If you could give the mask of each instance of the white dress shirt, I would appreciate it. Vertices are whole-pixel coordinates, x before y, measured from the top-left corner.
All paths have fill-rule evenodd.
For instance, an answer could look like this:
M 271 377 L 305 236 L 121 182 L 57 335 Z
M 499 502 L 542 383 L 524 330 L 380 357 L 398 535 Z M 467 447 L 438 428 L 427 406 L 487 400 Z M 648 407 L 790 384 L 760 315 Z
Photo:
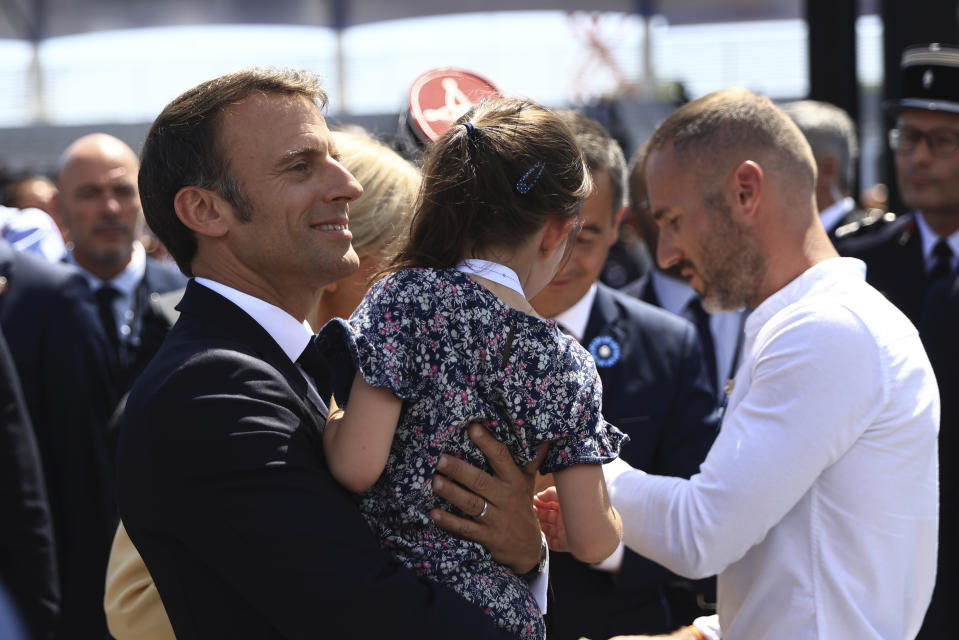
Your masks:
M 938 388 L 915 327 L 878 292 L 864 283 L 864 263 L 850 258 L 835 258 L 817 264 L 761 303 L 747 320 L 743 362 L 736 377 L 724 423 L 699 473 L 688 480 L 641 474 L 619 460 L 605 466 L 612 502 L 622 515 L 626 545 L 682 575 L 697 578 L 718 573 L 718 617 L 724 639 L 913 638 L 920 626 L 933 589 L 936 567 L 938 504 L 937 436 L 939 415 Z

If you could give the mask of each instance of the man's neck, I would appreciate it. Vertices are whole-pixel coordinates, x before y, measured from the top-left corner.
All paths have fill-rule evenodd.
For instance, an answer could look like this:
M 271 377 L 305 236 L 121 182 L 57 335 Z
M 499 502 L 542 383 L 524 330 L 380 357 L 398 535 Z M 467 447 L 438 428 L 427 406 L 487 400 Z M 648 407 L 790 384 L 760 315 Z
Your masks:
M 122 263 L 111 263 L 107 264 L 86 259 L 86 257 L 78 255 L 74 251 L 73 258 L 77 265 L 95 277 L 105 282 L 109 281 L 124 271 L 130 263 L 132 258 L 132 254 L 125 259 Z

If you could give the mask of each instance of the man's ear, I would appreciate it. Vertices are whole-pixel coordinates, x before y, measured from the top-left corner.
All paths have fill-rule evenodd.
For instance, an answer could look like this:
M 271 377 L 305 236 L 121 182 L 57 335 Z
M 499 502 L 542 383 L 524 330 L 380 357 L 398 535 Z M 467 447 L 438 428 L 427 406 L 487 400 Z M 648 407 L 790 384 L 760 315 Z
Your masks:
M 757 212 L 761 199 L 764 180 L 764 172 L 759 164 L 751 160 L 746 160 L 735 168 L 732 175 L 732 187 L 735 198 L 735 205 L 745 217 L 753 217 Z
M 560 247 L 568 236 L 573 227 L 576 222 L 577 216 L 567 216 L 560 218 L 551 218 L 546 224 L 540 243 L 540 249 L 546 258 L 550 257 L 555 250 Z
M 615 244 L 619 237 L 619 230 L 624 218 L 627 208 L 626 206 L 621 206 L 615 214 L 614 213 L 612 224 L 612 232 L 609 244 L 610 247 Z
M 188 186 L 180 189 L 174 197 L 174 208 L 177 216 L 183 224 L 193 231 L 201 235 L 215 237 L 220 237 L 226 234 L 229 228 L 226 209 L 229 205 L 215 192 L 195 186 Z

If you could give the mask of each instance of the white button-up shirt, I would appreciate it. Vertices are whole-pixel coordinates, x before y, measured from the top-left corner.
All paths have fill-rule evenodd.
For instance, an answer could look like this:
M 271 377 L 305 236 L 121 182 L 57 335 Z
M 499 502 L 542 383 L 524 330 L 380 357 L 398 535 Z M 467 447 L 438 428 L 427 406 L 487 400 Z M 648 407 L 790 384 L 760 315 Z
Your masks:
M 718 621 L 725 639 L 780 638 L 898 639 L 915 637 L 930 599 L 936 571 L 938 503 L 937 436 L 939 416 L 938 388 L 914 326 L 876 291 L 864 283 L 865 266 L 857 259 L 835 258 L 817 264 L 760 304 L 747 320 L 743 363 L 736 377 L 722 428 L 699 473 L 688 480 L 641 474 L 620 461 L 606 466 L 612 501 L 623 517 L 625 544 L 678 573 L 696 578 L 718 573 Z M 712 638 L 719 630 L 696 621 Z

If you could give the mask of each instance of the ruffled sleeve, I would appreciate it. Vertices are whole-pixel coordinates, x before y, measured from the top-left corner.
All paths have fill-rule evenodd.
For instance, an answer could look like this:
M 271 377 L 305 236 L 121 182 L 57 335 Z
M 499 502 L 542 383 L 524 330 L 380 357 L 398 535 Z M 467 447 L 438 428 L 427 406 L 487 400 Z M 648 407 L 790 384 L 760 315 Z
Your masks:
M 429 356 L 429 335 L 423 328 L 432 304 L 422 277 L 415 277 L 420 271 L 408 271 L 393 274 L 377 282 L 364 298 L 348 321 L 336 318 L 327 323 L 319 333 L 317 343 L 335 370 L 333 385 L 337 404 L 346 405 L 353 378 L 357 369 L 371 386 L 388 388 L 403 401 L 414 399 L 417 394 L 425 358 Z

